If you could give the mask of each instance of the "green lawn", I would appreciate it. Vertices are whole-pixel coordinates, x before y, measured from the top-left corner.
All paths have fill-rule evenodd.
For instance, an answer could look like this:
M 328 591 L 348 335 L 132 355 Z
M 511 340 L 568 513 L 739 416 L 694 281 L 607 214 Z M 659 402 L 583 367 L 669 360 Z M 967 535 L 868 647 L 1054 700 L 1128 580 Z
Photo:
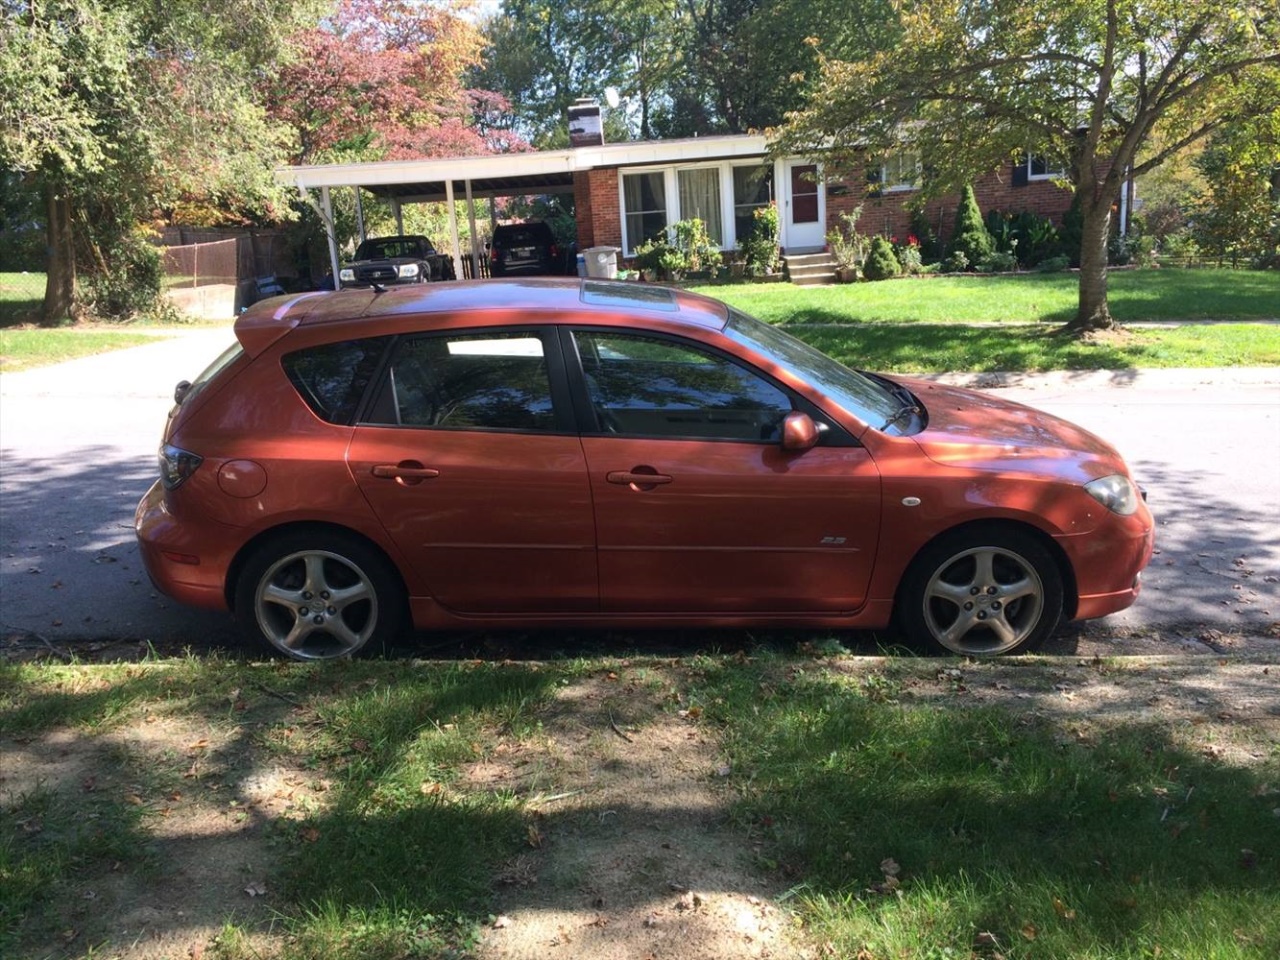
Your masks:
M 209 960 L 363 960 L 468 956 L 514 862 L 553 863 L 558 840 L 585 828 L 558 817 L 554 798 L 590 794 L 603 745 L 613 745 L 613 710 L 635 740 L 682 733 L 716 742 L 723 768 L 698 774 L 674 764 L 673 785 L 692 775 L 714 779 L 730 829 L 722 856 L 753 862 L 761 893 L 772 887 L 812 956 L 953 960 L 1150 960 L 1156 958 L 1259 960 L 1280 955 L 1280 823 L 1275 814 L 1280 758 L 1271 721 L 1205 710 L 1201 724 L 1140 711 L 1136 719 L 1052 707 L 1067 690 L 1124 689 L 1155 665 L 1036 657 L 984 663 L 848 656 L 831 640 L 819 649 L 758 644 L 736 655 L 585 657 L 541 662 L 348 662 L 314 665 L 181 658 L 112 665 L 0 664 L 0 749 L 41 758 L 48 775 L 16 762 L 0 810 L 0 954 L 7 956 L 115 956 L 135 934 L 120 934 L 114 912 L 170 896 L 172 886 L 223 874 L 228 913 Z M 583 879 L 546 873 L 522 898 L 561 904 L 584 927 L 614 906 L 593 907 Z M 531 766 L 528 780 L 467 778 L 473 761 Z M 607 814 L 588 805 L 577 816 L 601 829 Z M 557 722 L 583 735 L 546 743 Z M 259 781 L 281 785 L 271 798 L 251 793 Z M 253 883 L 269 894 L 261 904 L 240 891 Z M 670 875 L 654 876 L 655 897 L 666 896 Z M 980 705 L 1003 690 L 1007 708 Z M 1194 676 L 1193 663 L 1168 668 Z
M 841 323 L 845 322 L 960 323 L 987 322 L 1064 323 L 1074 315 L 1078 294 L 1078 275 L 1065 273 L 985 277 L 979 276 L 911 278 L 881 282 L 804 288 L 784 283 L 712 285 L 691 288 L 731 304 L 763 320 L 775 323 Z M 1115 271 L 1109 277 L 1109 302 L 1113 316 L 1119 321 L 1231 319 L 1236 320 L 1280 319 L 1280 271 L 1241 271 L 1206 269 L 1150 269 Z
M 11 372 L 59 363 L 68 360 L 157 341 L 164 335 L 121 330 L 68 328 L 38 329 L 0 329 L 0 372 Z
M 790 332 L 851 367 L 901 373 L 1076 370 L 1147 368 L 1258 366 L 1280 366 L 1280 326 L 1259 324 L 1199 325 L 1167 329 L 1135 329 L 1085 342 L 1050 328 L 1022 326 L 983 327 L 930 323 L 868 323 L 794 327 Z

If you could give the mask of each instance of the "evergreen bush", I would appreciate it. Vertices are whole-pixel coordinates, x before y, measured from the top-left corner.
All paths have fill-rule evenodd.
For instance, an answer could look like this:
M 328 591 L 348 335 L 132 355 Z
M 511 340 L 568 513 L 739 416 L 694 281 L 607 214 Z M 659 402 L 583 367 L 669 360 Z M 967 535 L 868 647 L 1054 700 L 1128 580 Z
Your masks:
M 901 267 L 892 245 L 888 239 L 882 236 L 877 236 L 872 240 L 870 252 L 865 261 L 863 271 L 868 280 L 883 280 L 898 276 L 901 272 Z
M 995 251 L 995 244 L 984 222 L 971 185 L 965 187 L 957 212 L 955 227 L 949 248 L 951 254 L 963 253 L 968 264 L 977 264 L 982 262 Z

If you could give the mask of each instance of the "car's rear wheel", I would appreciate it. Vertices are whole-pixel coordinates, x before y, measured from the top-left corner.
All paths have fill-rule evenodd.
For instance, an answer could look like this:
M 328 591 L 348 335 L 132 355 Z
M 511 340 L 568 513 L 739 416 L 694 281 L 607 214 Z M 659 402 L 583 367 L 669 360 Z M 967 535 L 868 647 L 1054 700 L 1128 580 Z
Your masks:
M 1034 650 L 1056 627 L 1063 611 L 1063 579 L 1049 551 L 1033 536 L 1015 528 L 993 527 L 959 532 L 942 538 L 927 547 L 910 567 L 900 590 L 899 620 L 908 636 L 940 652 L 979 657 Z
M 245 635 L 268 646 L 275 653 L 297 660 L 326 660 L 379 651 L 399 633 L 404 620 L 404 591 L 394 570 L 380 552 L 354 537 L 336 532 L 297 532 L 282 535 L 263 544 L 246 562 L 237 581 L 234 606 L 237 623 Z

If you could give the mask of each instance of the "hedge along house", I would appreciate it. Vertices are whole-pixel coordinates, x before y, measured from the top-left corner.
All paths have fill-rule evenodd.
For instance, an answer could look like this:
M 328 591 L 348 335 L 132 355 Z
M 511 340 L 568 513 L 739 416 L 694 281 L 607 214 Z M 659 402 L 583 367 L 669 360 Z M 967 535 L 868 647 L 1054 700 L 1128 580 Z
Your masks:
M 750 230 L 755 208 L 775 202 L 779 208 L 780 244 L 788 255 L 824 250 L 827 233 L 840 223 L 840 216 L 862 205 L 859 231 L 904 239 L 911 232 L 913 198 L 922 158 L 908 150 L 857 172 L 851 180 L 826 182 L 821 165 L 809 158 L 770 158 L 764 135 L 732 135 L 605 144 L 600 134 L 599 107 L 581 101 L 570 113 L 570 149 L 467 157 L 280 168 L 276 176 L 316 203 L 328 228 L 332 273 L 338 277 L 339 249 L 332 227 L 331 191 L 354 188 L 360 239 L 364 238 L 361 191 L 388 199 L 402 233 L 401 207 L 405 203 L 447 202 L 450 221 L 449 247 L 458 276 L 481 277 L 474 200 L 564 192 L 574 195 L 579 249 L 614 246 L 627 259 L 642 242 L 681 220 L 699 218 L 722 249 L 731 252 Z M 1060 186 L 1059 173 L 1031 156 L 978 179 L 974 189 L 982 211 L 1031 212 L 1060 223 L 1071 202 L 1071 191 Z M 935 235 L 945 241 L 954 223 L 956 197 L 929 202 L 922 211 Z M 454 200 L 466 200 L 472 243 L 462 250 Z

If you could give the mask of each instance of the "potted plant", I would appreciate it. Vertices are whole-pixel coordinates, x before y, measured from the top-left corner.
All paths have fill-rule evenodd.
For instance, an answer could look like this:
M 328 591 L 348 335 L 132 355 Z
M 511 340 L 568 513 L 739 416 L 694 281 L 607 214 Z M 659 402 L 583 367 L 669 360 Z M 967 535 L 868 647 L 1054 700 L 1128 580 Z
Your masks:
M 861 205 L 841 215 L 842 225 L 831 230 L 827 236 L 829 250 L 836 263 L 837 280 L 843 283 L 856 281 L 868 253 L 868 242 L 866 237 L 857 232 L 857 223 L 862 211 Z

